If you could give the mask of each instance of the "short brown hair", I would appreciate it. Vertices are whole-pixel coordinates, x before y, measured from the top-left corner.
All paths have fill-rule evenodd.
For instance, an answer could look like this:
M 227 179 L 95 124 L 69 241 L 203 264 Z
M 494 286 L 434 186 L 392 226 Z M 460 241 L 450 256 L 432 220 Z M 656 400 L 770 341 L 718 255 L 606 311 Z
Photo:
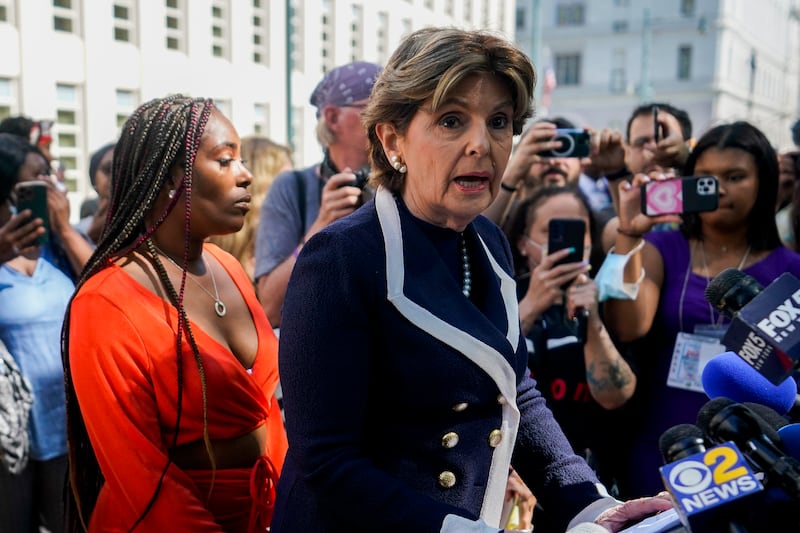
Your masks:
M 367 106 L 363 113 L 363 124 L 368 134 L 372 180 L 394 192 L 400 192 L 404 176 L 394 169 L 388 160 L 376 132 L 377 123 L 391 123 L 400 134 L 406 132 L 413 117 L 424 102 L 431 98 L 431 106 L 434 111 L 445 101 L 460 82 L 475 73 L 492 73 L 508 84 L 514 103 L 513 130 L 515 135 L 520 133 L 525 122 L 533 113 L 532 98 L 536 79 L 533 66 L 525 54 L 504 38 L 482 30 L 464 30 L 453 28 L 431 27 L 418 30 L 406 36 L 390 58 L 375 84 Z

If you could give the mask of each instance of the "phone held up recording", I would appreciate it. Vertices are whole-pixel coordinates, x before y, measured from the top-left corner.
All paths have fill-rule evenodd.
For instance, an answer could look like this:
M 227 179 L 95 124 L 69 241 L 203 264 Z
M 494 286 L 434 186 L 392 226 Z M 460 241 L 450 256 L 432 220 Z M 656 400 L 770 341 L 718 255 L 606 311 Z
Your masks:
M 591 147 L 590 140 L 590 134 L 587 130 L 567 128 L 565 129 L 556 129 L 556 134 L 551 141 L 561 141 L 561 147 L 548 150 L 538 153 L 539 156 L 547 158 L 584 158 L 589 156 Z
M 641 212 L 648 216 L 675 215 L 713 211 L 717 209 L 719 200 L 718 179 L 714 176 L 708 175 L 706 176 L 690 176 L 660 181 L 652 181 L 641 185 Z
M 583 262 L 584 256 L 584 242 L 586 231 L 585 220 L 576 218 L 552 218 L 548 224 L 548 254 L 567 248 L 573 249 L 567 256 L 559 260 L 554 266 L 567 263 Z M 576 336 L 584 344 L 587 337 L 588 313 L 586 309 L 578 309 L 574 320 Z M 572 279 L 562 285 L 562 290 L 566 290 L 573 281 Z M 564 321 L 569 320 L 565 314 Z
M 47 184 L 42 181 L 25 181 L 16 184 L 15 189 L 16 203 L 15 201 L 16 212 L 19 213 L 27 209 L 31 211 L 31 219 L 39 218 L 42 219 L 46 232 L 38 237 L 34 244 L 39 245 L 46 244 L 49 240 L 50 228 L 47 201 Z

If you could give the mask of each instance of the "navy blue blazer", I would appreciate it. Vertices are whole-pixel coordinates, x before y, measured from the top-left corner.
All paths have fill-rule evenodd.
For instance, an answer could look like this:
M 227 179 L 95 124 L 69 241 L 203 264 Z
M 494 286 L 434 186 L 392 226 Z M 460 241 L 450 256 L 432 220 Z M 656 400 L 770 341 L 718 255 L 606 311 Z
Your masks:
M 581 509 L 605 497 L 591 469 L 574 453 L 527 372 L 527 349 L 520 331 L 508 243 L 497 226 L 480 216 L 464 232 L 471 252 L 472 276 L 485 291 L 482 310 L 469 301 L 429 240 L 400 200 L 381 189 L 373 201 L 318 233 L 305 245 L 292 273 L 282 313 L 279 358 L 289 449 L 279 484 L 271 532 L 421 532 L 466 531 L 498 531 L 510 461 L 547 511 L 565 526 Z

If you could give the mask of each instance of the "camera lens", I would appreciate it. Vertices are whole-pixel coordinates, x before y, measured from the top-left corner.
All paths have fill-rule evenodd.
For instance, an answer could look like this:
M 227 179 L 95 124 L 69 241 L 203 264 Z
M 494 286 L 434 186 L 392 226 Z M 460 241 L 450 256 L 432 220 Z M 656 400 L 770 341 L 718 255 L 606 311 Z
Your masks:
M 574 151 L 574 147 L 575 141 L 573 137 L 568 135 L 559 135 L 554 138 L 555 141 L 560 141 L 562 144 L 561 148 L 554 148 L 552 151 L 555 157 L 568 157 Z

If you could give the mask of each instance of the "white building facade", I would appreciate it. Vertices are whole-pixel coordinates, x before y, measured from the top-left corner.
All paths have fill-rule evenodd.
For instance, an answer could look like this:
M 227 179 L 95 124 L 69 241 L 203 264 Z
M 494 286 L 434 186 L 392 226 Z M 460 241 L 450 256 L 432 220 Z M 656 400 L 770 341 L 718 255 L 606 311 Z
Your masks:
M 531 55 L 542 73 L 548 65 L 554 71 L 556 83 L 547 108 L 539 107 L 539 115 L 565 116 L 580 126 L 609 127 L 623 131 L 632 110 L 641 103 L 653 101 L 666 102 L 687 111 L 692 119 L 695 137 L 719 122 L 747 120 L 759 127 L 776 147 L 783 149 L 791 146 L 790 125 L 800 117 L 800 1 L 790 0 L 517 0 L 517 43 Z
M 17 115 L 54 120 L 52 152 L 64 168 L 75 221 L 81 200 L 93 195 L 87 173 L 89 154 L 117 137 L 120 126 L 135 108 L 144 101 L 172 93 L 213 98 L 241 135 L 260 134 L 293 147 L 295 165 L 306 166 L 322 158 L 315 134 L 316 118 L 307 98 L 328 69 L 357 59 L 383 64 L 406 32 L 436 24 L 489 29 L 514 38 L 515 0 L 0 0 L 0 118 Z

